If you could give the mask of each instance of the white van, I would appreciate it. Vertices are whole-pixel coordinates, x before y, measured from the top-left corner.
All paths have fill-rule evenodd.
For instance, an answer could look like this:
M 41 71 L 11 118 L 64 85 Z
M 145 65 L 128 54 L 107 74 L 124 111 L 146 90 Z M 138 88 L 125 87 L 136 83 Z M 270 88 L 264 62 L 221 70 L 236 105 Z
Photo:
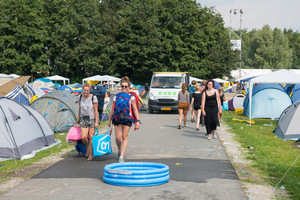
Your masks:
M 186 83 L 188 87 L 189 79 L 189 73 L 187 72 L 154 72 L 152 77 L 149 94 L 149 98 L 148 105 L 149 113 L 153 113 L 154 110 L 161 111 L 177 111 L 178 109 L 178 93 L 182 88 L 182 83 Z

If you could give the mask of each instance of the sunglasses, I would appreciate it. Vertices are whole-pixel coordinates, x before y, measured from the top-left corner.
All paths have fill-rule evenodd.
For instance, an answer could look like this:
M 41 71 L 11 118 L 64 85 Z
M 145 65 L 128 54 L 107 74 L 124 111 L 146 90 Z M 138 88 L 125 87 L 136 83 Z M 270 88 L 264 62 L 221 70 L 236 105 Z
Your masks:
M 123 86 L 123 85 L 120 87 L 124 88 L 128 88 L 128 86 Z

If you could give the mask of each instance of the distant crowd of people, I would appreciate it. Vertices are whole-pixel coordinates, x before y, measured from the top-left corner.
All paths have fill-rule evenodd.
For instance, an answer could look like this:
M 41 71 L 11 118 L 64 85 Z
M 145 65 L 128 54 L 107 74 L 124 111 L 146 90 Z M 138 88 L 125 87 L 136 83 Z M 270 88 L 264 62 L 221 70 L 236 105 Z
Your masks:
M 202 86 L 198 85 L 196 81 L 192 81 L 192 84 L 187 92 L 187 85 L 182 83 L 182 90 L 178 94 L 178 106 L 179 114 L 178 129 L 184 128 L 186 127 L 187 117 L 188 110 L 190 110 L 192 115 L 191 120 L 192 122 L 196 122 L 196 129 L 198 132 L 200 124 L 206 127 L 206 131 L 207 139 L 210 140 L 213 138 L 217 138 L 216 129 L 220 125 L 220 121 L 222 114 L 222 108 L 223 102 L 225 99 L 222 86 L 218 90 L 214 89 L 216 83 L 212 80 L 206 80 L 202 82 Z M 181 125 L 183 118 L 183 126 Z

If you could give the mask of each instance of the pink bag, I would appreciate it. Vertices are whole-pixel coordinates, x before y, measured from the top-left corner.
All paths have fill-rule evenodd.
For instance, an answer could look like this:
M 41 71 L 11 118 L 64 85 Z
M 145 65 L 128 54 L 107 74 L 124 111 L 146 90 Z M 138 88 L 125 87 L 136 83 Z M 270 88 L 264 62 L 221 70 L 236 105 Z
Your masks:
M 68 133 L 66 137 L 67 140 L 73 140 L 78 141 L 76 140 L 81 140 L 81 132 L 80 127 L 71 127 L 71 128 Z

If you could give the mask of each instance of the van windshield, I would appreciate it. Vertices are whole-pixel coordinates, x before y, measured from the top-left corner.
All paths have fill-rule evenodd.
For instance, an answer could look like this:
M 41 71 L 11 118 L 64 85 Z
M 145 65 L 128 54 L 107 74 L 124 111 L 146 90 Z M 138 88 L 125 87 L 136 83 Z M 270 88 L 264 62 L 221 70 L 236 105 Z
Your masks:
M 153 77 L 152 80 L 151 84 L 151 88 L 181 88 L 181 86 L 184 82 L 184 77 Z

